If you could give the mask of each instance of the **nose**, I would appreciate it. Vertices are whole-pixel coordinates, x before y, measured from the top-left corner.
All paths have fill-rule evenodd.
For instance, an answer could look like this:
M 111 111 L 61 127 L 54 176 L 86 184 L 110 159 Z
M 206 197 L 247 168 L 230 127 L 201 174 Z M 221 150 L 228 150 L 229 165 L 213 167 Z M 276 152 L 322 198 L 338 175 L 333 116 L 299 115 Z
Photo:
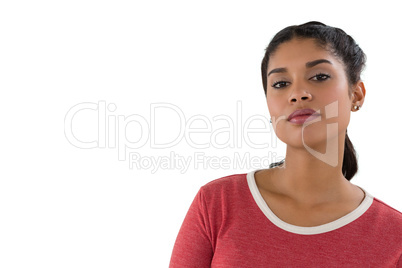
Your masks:
M 305 90 L 294 90 L 290 96 L 289 99 L 289 103 L 292 103 L 290 104 L 306 101 L 311 101 L 312 99 L 312 95 L 308 92 Z

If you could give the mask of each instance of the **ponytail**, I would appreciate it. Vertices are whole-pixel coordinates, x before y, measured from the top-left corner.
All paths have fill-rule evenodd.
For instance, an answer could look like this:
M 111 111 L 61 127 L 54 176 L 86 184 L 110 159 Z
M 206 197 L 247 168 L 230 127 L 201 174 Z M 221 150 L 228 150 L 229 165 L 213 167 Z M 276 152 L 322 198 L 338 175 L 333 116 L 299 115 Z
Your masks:
M 345 143 L 344 154 L 342 168 L 342 172 L 346 179 L 350 181 L 357 172 L 358 170 L 358 163 L 355 150 L 353 145 L 349 138 L 346 129 Z

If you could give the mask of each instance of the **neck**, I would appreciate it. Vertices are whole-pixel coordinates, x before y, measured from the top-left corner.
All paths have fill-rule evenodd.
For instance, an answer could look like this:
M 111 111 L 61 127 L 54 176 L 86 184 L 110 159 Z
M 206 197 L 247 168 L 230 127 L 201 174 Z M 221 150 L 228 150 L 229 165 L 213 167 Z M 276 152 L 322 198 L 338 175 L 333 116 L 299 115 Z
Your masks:
M 304 147 L 287 147 L 285 163 L 276 169 L 275 184 L 282 194 L 288 197 L 296 203 L 307 206 L 313 206 L 324 203 L 331 202 L 335 202 L 351 190 L 351 183 L 342 175 L 342 167 L 344 151 L 345 132 L 344 135 L 340 135 L 328 141 L 328 146 L 316 146 L 313 150 L 320 152 L 327 152 L 331 154 L 326 156 L 320 155 L 314 155 Z M 328 149 L 332 145 L 332 149 Z

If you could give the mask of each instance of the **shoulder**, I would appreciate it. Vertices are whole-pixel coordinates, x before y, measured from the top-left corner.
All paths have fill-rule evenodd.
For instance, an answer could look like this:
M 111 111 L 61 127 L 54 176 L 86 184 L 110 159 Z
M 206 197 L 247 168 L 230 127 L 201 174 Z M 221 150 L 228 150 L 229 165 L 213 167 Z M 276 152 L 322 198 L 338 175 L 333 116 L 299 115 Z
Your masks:
M 222 205 L 225 203 L 235 203 L 240 200 L 243 200 L 248 197 L 249 189 L 247 178 L 247 173 L 242 173 L 238 174 L 234 174 L 218 178 L 211 181 L 200 187 L 199 193 L 204 200 L 208 203 L 218 203 Z
M 388 219 L 392 219 L 400 222 L 401 224 L 402 222 L 402 213 L 396 209 L 387 204 L 381 200 L 375 197 L 374 196 L 373 201 L 377 208 L 377 212 L 379 215 Z
M 253 199 L 248 183 L 247 178 L 248 173 L 243 173 L 241 174 L 235 174 L 222 177 L 211 181 L 202 186 L 199 191 L 199 201 L 203 209 L 205 214 L 208 214 L 208 218 L 214 220 L 214 226 L 224 226 L 227 222 L 225 221 L 234 217 L 240 217 L 240 215 L 244 215 L 245 211 L 250 211 Z
M 209 193 L 227 191 L 239 190 L 239 188 L 244 188 L 242 187 L 247 186 L 247 173 L 243 173 L 239 174 L 234 174 L 215 179 L 207 183 L 201 187 L 202 190 Z
M 384 202 L 377 198 L 373 197 L 373 211 L 376 213 L 373 213 L 373 217 L 371 220 L 373 225 L 377 224 L 379 226 L 386 227 L 384 228 L 389 230 L 389 232 L 394 232 L 398 233 L 402 236 L 402 213 Z

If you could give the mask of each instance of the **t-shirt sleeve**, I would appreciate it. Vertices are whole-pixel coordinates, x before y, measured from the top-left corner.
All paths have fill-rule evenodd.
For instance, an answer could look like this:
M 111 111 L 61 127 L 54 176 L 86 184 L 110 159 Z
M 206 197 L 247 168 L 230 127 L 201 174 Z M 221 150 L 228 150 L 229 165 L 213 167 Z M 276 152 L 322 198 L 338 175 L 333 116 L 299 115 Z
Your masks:
M 194 199 L 187 213 L 180 229 L 174 245 L 169 267 L 171 268 L 192 267 L 202 268 L 205 267 L 210 267 L 213 255 L 213 250 L 211 241 L 211 230 L 207 207 L 206 206 L 205 198 L 202 187 L 201 187 Z

